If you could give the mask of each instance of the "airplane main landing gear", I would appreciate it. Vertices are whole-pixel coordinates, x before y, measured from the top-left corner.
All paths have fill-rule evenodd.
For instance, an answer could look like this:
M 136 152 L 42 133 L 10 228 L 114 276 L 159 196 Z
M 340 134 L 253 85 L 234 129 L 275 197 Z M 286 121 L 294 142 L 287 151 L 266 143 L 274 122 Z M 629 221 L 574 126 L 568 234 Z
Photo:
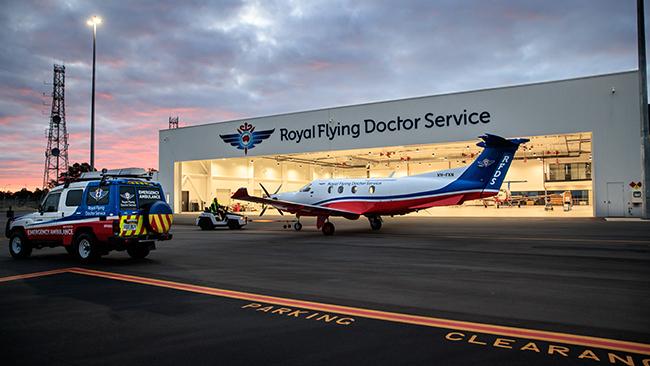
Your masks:
M 376 230 L 375 231 L 380 229 L 382 225 L 382 220 L 380 216 L 369 216 L 368 219 L 372 230 Z
M 295 231 L 300 231 L 302 228 L 302 224 L 298 221 L 294 223 L 293 227 Z
M 323 234 L 327 236 L 333 235 L 335 230 L 334 224 L 328 221 L 323 224 L 322 229 Z

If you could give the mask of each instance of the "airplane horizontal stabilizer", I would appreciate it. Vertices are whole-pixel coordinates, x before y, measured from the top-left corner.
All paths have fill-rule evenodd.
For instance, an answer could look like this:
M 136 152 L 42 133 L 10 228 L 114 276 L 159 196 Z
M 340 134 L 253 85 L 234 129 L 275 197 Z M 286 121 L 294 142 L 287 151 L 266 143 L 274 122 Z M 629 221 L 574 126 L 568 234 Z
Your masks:
M 487 147 L 498 148 L 514 148 L 516 149 L 519 145 L 531 141 L 528 139 L 523 138 L 507 139 L 496 135 L 485 133 L 487 134 L 478 137 L 484 140 L 478 143 L 477 142 L 477 146 L 487 148 Z

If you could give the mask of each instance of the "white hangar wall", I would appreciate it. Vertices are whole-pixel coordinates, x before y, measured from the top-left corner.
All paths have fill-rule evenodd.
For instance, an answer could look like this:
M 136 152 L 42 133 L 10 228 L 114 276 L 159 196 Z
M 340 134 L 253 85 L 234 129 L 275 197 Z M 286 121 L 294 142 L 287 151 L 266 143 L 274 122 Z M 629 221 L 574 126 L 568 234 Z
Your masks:
M 641 216 L 640 206 L 632 204 L 629 182 L 641 180 L 640 118 L 637 71 L 626 72 L 549 82 L 356 105 L 216 123 L 159 131 L 159 178 L 177 211 L 179 198 L 174 196 L 174 185 L 180 184 L 178 174 L 174 174 L 174 163 L 183 161 L 324 151 L 451 142 L 472 140 L 486 132 L 507 137 L 534 136 L 584 132 L 592 132 L 592 157 L 593 205 L 595 216 L 608 216 L 613 204 L 625 206 L 625 216 Z M 245 152 L 223 141 L 220 135 L 237 134 L 237 128 L 246 122 L 255 127 L 255 131 L 275 130 L 270 136 Z M 408 120 L 405 127 L 398 131 L 372 129 L 373 122 Z M 618 198 L 623 201 L 611 203 L 612 191 L 622 186 L 624 191 Z M 325 129 L 342 133 L 327 133 Z

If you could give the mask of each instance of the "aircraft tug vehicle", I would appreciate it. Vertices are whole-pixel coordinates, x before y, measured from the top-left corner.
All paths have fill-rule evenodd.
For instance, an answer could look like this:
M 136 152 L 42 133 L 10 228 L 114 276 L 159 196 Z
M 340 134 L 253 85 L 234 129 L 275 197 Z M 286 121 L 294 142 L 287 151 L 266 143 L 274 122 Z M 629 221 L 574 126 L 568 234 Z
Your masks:
M 207 209 L 199 215 L 196 220 L 196 225 L 198 226 L 203 230 L 213 230 L 217 228 L 226 228 L 233 230 L 240 229 L 249 223 L 247 217 L 224 210 L 221 214 L 212 212 L 208 209 Z

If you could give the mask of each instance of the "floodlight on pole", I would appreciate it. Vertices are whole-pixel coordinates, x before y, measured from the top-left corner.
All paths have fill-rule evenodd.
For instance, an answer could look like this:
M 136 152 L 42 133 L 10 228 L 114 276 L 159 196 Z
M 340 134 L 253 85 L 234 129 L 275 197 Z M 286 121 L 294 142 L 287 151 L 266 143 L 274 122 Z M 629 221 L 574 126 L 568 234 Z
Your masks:
M 94 26 L 98 25 L 102 23 L 102 19 L 101 18 L 97 16 L 94 16 L 89 19 L 88 18 L 87 24 L 90 26 Z
M 92 75 L 92 86 L 91 109 L 91 126 L 90 149 L 90 164 L 91 170 L 94 170 L 94 126 L 95 104 L 95 75 L 96 53 L 96 37 L 97 25 L 102 24 L 102 20 L 99 16 L 94 16 L 87 20 L 87 25 L 92 26 L 93 28 L 93 52 Z

